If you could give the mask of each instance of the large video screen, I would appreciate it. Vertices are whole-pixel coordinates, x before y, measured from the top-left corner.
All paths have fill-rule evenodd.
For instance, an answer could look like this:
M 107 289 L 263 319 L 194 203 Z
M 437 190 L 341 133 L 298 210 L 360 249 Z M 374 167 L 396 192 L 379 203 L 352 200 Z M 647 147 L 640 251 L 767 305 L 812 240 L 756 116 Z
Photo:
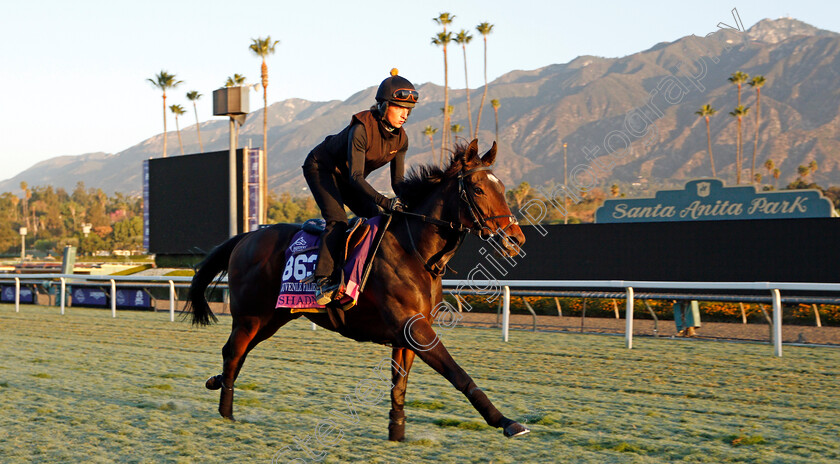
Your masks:
M 153 159 L 148 161 L 149 177 L 148 182 L 149 252 L 159 254 L 205 254 L 229 237 L 228 151 L 215 152 Z M 242 204 L 242 150 L 237 150 L 237 204 Z M 242 224 L 242 210 L 238 208 L 237 224 Z

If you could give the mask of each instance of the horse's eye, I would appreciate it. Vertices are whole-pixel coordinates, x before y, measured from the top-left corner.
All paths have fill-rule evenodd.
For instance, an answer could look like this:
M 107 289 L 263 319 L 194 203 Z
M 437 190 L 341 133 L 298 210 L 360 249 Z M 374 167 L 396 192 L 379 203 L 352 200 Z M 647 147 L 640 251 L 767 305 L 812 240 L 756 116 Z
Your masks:
M 483 195 L 484 193 L 484 191 L 479 187 L 475 187 L 475 189 L 474 190 L 477 195 Z

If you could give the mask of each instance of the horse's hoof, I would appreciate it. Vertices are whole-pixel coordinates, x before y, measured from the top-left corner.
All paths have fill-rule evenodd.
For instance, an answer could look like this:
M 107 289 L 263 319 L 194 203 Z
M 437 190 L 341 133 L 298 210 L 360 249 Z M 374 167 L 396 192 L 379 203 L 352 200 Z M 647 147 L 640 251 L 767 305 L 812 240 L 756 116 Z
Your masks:
M 221 388 L 222 384 L 222 378 L 221 374 L 216 376 L 213 376 L 207 379 L 206 384 L 205 382 L 205 387 L 210 390 L 217 390 Z
M 505 436 L 510 438 L 524 435 L 530 432 L 530 430 L 521 424 L 512 420 L 508 425 L 504 427 L 503 431 Z
M 405 440 L 405 416 L 404 411 L 392 411 L 388 414 L 390 419 L 388 427 L 389 435 L 389 441 L 401 442 Z

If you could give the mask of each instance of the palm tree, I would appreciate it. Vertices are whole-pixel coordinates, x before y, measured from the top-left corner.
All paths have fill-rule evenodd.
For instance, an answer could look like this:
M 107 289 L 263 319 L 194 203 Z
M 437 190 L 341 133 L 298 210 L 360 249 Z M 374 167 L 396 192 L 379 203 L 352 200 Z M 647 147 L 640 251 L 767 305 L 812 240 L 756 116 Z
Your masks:
M 739 105 L 729 114 L 737 119 L 738 123 L 737 132 L 737 143 L 736 152 L 740 153 L 742 146 L 742 118 L 748 114 L 749 108 Z M 736 185 L 740 185 L 741 173 L 741 156 L 736 154 Z
M 801 181 L 805 181 L 804 180 L 809 174 L 809 167 L 807 166 L 802 165 L 798 166 L 797 171 L 799 175 Z
M 232 76 L 229 76 L 226 81 L 225 87 L 229 87 L 240 86 L 246 82 L 246 76 L 236 73 Z
M 179 80 L 176 80 L 176 76 L 174 74 L 170 74 L 163 70 L 152 78 L 146 79 L 154 86 L 162 91 L 163 99 L 163 123 L 164 129 L 163 133 L 164 137 L 163 152 L 163 157 L 167 157 L 167 144 L 166 97 L 166 89 L 173 89 L 183 82 Z
M 610 189 L 610 193 L 612 197 L 618 197 L 620 193 L 620 190 L 618 185 L 617 184 L 613 184 Z
M 448 70 L 447 51 L 447 45 L 451 40 L 451 32 L 448 33 L 442 32 L 432 38 L 432 44 L 442 47 L 444 59 L 444 72 L 445 76 L 444 95 L 444 108 L 448 108 L 449 106 Z M 442 158 L 446 146 L 448 133 L 449 121 L 449 116 L 448 112 L 444 111 L 441 153 Z
M 774 170 L 775 165 L 773 161 L 773 160 L 768 158 L 764 163 L 763 166 L 768 172 L 768 175 L 772 175 Z
M 716 172 L 713 158 L 712 149 L 710 138 L 710 116 L 718 112 L 708 104 L 702 106 L 699 110 L 695 112 L 698 116 L 706 118 L 705 119 L 707 130 L 707 137 L 708 151 L 710 158 L 710 162 L 712 174 L 713 177 L 716 177 Z
M 730 82 L 737 86 L 737 106 L 741 107 L 741 92 L 742 84 L 749 79 L 749 75 L 740 71 L 737 71 L 731 75 L 728 79 Z M 742 156 L 741 145 L 740 141 L 736 150 L 736 165 L 739 169 L 742 164 Z M 739 118 L 738 133 L 738 140 L 741 141 L 741 126 Z M 740 180 L 740 171 L 736 177 Z
M 437 18 L 432 18 L 434 22 L 443 27 L 443 31 L 432 37 L 432 44 L 442 46 L 444 62 L 444 108 L 449 108 L 448 70 L 447 47 L 452 38 L 452 33 L 447 31 L 447 27 L 454 20 L 455 16 L 447 12 L 441 12 Z M 449 140 L 450 114 L 445 111 L 444 115 L 442 139 L 441 157 Z
M 741 104 L 741 90 L 742 84 L 748 81 L 749 75 L 740 71 L 737 71 L 731 75 L 728 79 L 730 82 L 737 86 L 738 94 L 738 106 L 742 105 Z
M 775 182 L 774 183 L 774 188 L 778 188 L 778 180 L 780 177 L 780 170 L 777 166 L 777 168 L 774 168 L 772 174 L 774 178 Z
M 434 151 L 434 147 L 433 138 L 434 134 L 439 130 L 437 128 L 433 128 L 431 125 L 427 125 L 423 130 L 423 134 L 429 138 L 431 150 Z
M 480 106 L 478 111 L 477 120 L 475 128 L 475 138 L 479 130 L 482 112 L 488 88 L 487 79 L 487 37 L 491 32 L 494 26 L 487 22 L 481 22 L 476 28 L 477 31 L 482 34 L 484 45 L 484 88 Z
M 498 99 L 492 99 L 491 102 L 491 106 L 493 107 L 495 115 L 495 139 L 498 143 L 499 136 L 498 135 L 499 131 L 498 116 L 498 110 L 500 106 L 500 103 Z
M 28 186 L 27 182 L 21 180 L 20 187 L 23 193 L 22 198 L 22 212 L 24 220 L 25 227 L 30 228 L 30 223 L 28 211 L 28 206 L 32 193 Z
M 194 107 L 194 111 L 196 119 L 196 127 L 198 135 L 198 139 L 200 146 L 200 152 L 203 153 L 203 146 L 200 132 L 200 128 L 199 121 L 197 113 L 196 101 L 203 95 L 197 91 L 191 91 L 186 94 L 186 97 L 193 103 Z
M 463 131 L 463 126 L 459 124 L 452 124 L 450 128 L 449 133 L 451 134 L 455 134 L 456 136 Z M 441 167 L 444 167 L 444 160 L 441 156 L 440 163 Z M 451 111 L 451 106 L 450 108 L 450 113 Z
M 450 129 L 451 133 L 456 135 L 462 132 L 463 130 L 463 126 L 459 124 L 453 124 Z
M 754 149 L 753 153 L 751 174 L 755 177 L 755 165 L 757 153 L 757 148 L 759 135 L 760 117 L 760 92 L 761 88 L 766 82 L 765 76 L 758 75 L 753 77 L 751 81 L 749 81 L 749 85 L 756 89 L 757 98 L 756 121 L 754 144 Z
M 472 117 L 470 99 L 470 93 L 468 81 L 467 65 L 466 50 L 466 46 L 473 38 L 466 30 L 462 29 L 456 36 L 454 40 L 462 46 L 464 60 L 465 80 L 468 121 L 470 129 L 470 137 L 474 137 L 473 132 Z
M 182 106 L 177 104 L 169 105 L 169 108 L 175 117 L 176 126 L 181 154 L 184 155 L 184 150 L 178 122 L 178 117 L 184 114 L 185 112 Z
M 261 68 L 261 83 L 263 91 L 264 103 L 263 126 L 263 150 L 267 157 L 268 148 L 267 137 L 267 97 L 268 75 L 267 65 L 265 60 L 268 55 L 274 54 L 276 45 L 279 43 L 279 40 L 272 42 L 270 36 L 266 36 L 264 40 L 263 38 L 252 39 L 252 44 L 248 47 L 254 54 L 260 57 L 262 61 Z

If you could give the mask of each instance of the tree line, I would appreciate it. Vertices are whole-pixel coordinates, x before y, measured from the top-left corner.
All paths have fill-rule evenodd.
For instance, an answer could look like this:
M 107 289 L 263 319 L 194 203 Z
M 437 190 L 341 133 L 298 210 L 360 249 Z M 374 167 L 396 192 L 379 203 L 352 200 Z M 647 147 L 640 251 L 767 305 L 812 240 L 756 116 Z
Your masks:
M 83 182 L 79 182 L 72 192 L 50 186 L 31 187 L 22 181 L 20 197 L 9 192 L 0 194 L 0 254 L 16 257 L 20 255 L 21 238 L 20 229 L 25 227 L 28 231 L 25 237 L 27 254 L 35 250 L 42 255 L 59 255 L 65 246 L 75 246 L 80 255 L 89 255 L 98 251 L 108 251 L 119 249 L 141 252 L 143 248 L 143 201 L 139 196 L 127 196 L 118 192 L 110 196 L 97 188 L 86 188 Z M 312 197 L 293 197 L 287 193 L 271 193 L 268 198 L 268 223 L 301 223 L 310 218 L 320 217 L 320 212 Z
M 70 194 L 62 188 L 55 189 L 51 186 L 30 187 L 25 181 L 20 184 L 22 192 L 20 197 L 8 192 L 0 193 L 0 253 L 19 256 L 21 243 L 20 228 L 27 228 L 26 241 L 27 250 L 36 250 L 42 253 L 59 254 L 66 245 L 75 246 L 81 254 L 88 254 L 101 250 L 123 249 L 141 251 L 143 234 L 142 200 L 119 193 L 109 196 L 100 189 L 86 188 L 83 182 L 79 182 Z

